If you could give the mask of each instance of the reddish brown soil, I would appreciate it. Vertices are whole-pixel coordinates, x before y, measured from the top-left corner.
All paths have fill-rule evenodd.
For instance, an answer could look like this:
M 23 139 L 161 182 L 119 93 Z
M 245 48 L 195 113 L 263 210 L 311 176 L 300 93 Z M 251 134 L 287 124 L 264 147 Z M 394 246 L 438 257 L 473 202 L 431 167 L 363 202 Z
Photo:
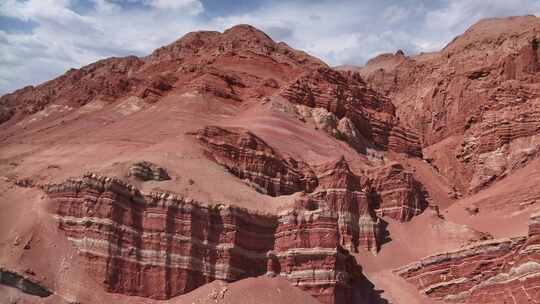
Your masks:
M 447 269 L 447 263 L 408 272 L 406 279 L 394 270 L 441 252 L 452 252 L 494 238 L 523 237 L 531 231 L 530 217 L 540 204 L 540 106 L 540 68 L 538 47 L 540 19 L 532 16 L 482 20 L 439 52 L 409 56 L 401 52 L 379 55 L 361 68 L 347 66 L 334 70 L 316 58 L 276 42 L 255 28 L 243 24 L 223 32 L 193 32 L 143 58 L 112 58 L 97 62 L 35 87 L 28 87 L 0 97 L 0 267 L 17 273 L 29 281 L 53 292 L 43 298 L 0 284 L 0 302 L 35 303 L 296 303 L 339 303 L 339 296 L 362 303 L 435 303 L 454 291 L 437 290 L 436 297 L 423 294 L 415 276 L 430 276 L 433 269 Z M 207 284 L 185 284 L 198 289 L 161 301 L 135 295 L 152 295 L 152 286 L 142 284 L 128 295 L 125 286 L 134 286 L 129 279 L 111 293 L 102 277 L 90 275 L 86 268 L 103 262 L 84 254 L 72 239 L 92 234 L 91 226 L 105 236 L 110 231 L 91 215 L 94 195 L 65 192 L 56 199 L 71 207 L 78 198 L 82 207 L 51 210 L 55 198 L 45 191 L 48 186 L 83 176 L 87 172 L 115 178 L 148 195 L 145 204 L 153 208 L 150 197 L 165 205 L 164 193 L 181 197 L 183 202 L 197 201 L 206 206 L 229 205 L 244 208 L 249 216 L 261 214 L 277 220 L 288 219 L 270 240 L 277 261 L 268 260 L 268 270 L 282 271 L 277 277 L 262 276 L 227 282 L 206 275 Z M 134 162 L 148 161 L 168 171 L 169 180 L 141 180 L 129 174 Z M 500 272 L 515 263 L 540 261 L 534 245 L 526 255 L 505 253 Z M 109 248 L 133 245 L 122 229 L 142 229 L 135 224 L 110 233 L 125 242 L 108 243 Z M 112 190 L 99 199 L 105 205 L 138 206 L 136 201 L 120 202 Z M 82 219 L 81 226 L 70 231 L 57 222 L 63 216 Z M 214 242 L 227 249 L 232 234 L 222 233 Z M 151 219 L 145 233 L 165 233 Z M 224 131 L 213 137 L 202 133 L 209 125 Z M 479 248 L 470 260 L 476 261 L 486 254 Z M 504 299 L 511 298 L 513 285 L 505 289 Z M 479 266 L 479 275 L 484 277 L 490 271 Z M 145 248 L 157 246 L 150 236 Z M 538 290 L 533 281 L 522 288 Z M 86 246 L 100 248 L 100 243 L 88 242 Z M 137 275 L 158 269 L 144 268 Z M 113 218 L 104 211 L 102 221 Z M 470 280 L 471 288 L 483 281 Z M 474 266 L 459 271 L 473 272 Z M 529 246 L 537 239 L 529 236 Z

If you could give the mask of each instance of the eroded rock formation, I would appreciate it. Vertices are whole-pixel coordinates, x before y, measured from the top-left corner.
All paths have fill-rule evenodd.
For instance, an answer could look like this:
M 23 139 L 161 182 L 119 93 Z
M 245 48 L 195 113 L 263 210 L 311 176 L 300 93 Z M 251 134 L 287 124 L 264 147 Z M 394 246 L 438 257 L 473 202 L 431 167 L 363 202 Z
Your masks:
M 129 171 L 128 176 L 132 176 L 143 181 L 156 180 L 156 181 L 169 180 L 170 178 L 166 170 L 163 168 L 153 163 L 146 161 L 143 161 L 134 163 L 129 167 Z
M 352 284 L 361 274 L 361 269 L 351 255 L 340 246 L 338 232 L 338 216 L 332 211 L 321 206 L 316 209 L 309 210 L 298 208 L 279 214 L 279 225 L 276 231 L 275 249 L 269 255 L 274 261 L 269 266 L 269 273 L 285 277 L 296 286 L 307 291 L 324 303 L 352 303 Z
M 431 256 L 397 270 L 398 274 L 414 285 L 423 293 L 432 298 L 449 302 L 466 303 L 470 304 L 475 303 L 536 303 L 540 298 L 540 237 L 539 233 L 540 213 L 532 214 L 530 219 L 528 236 L 509 239 L 492 240 L 473 245 L 454 251 Z
M 395 103 L 397 115 L 403 123 L 417 131 L 421 136 L 424 148 L 432 146 L 427 152 L 444 176 L 454 181 L 461 192 L 478 191 L 526 164 L 538 154 L 540 143 L 538 136 L 540 125 L 539 103 L 540 99 L 539 41 L 540 21 L 535 15 L 518 17 L 485 19 L 477 23 L 455 39 L 439 52 L 429 53 L 406 57 L 403 53 L 382 55 L 370 61 L 359 71 L 367 82 Z
M 383 235 L 383 228 L 381 220 L 376 215 L 374 202 L 371 198 L 370 194 L 367 190 L 362 188 L 360 177 L 355 175 L 350 169 L 344 158 L 340 158 L 339 160 L 321 165 L 316 168 L 317 176 L 320 185 L 316 192 L 307 196 L 306 206 L 324 206 L 329 209 L 334 211 L 338 216 L 339 238 L 341 246 L 353 252 L 357 252 L 357 247 L 376 253 L 381 243 L 380 235 Z
M 312 192 L 317 185 L 316 177 L 308 165 L 288 157 L 283 156 L 254 134 L 244 129 L 238 128 L 227 128 L 210 126 L 196 132 L 196 137 L 209 151 L 210 156 L 218 163 L 223 166 L 234 175 L 246 181 L 260 192 L 273 196 L 283 195 L 301 191 Z
M 337 213 L 338 217 L 340 245 L 355 253 L 360 248 L 376 253 L 379 249 L 384 237 L 384 223 L 378 216 L 387 216 L 402 221 L 407 221 L 427 208 L 427 202 L 421 184 L 415 180 L 412 174 L 396 163 L 374 169 L 365 176 L 357 176 L 350 169 L 344 157 L 313 167 L 289 157 L 285 158 L 259 138 L 246 130 L 236 128 L 206 127 L 196 133 L 197 138 L 208 150 L 210 157 L 223 166 L 237 177 L 247 180 L 250 185 L 261 192 L 273 195 L 289 194 L 296 192 L 311 193 L 300 199 L 302 206 L 323 206 Z
M 407 222 L 428 207 L 426 189 L 452 209 L 453 198 L 478 191 L 538 158 L 540 147 L 538 18 L 524 17 L 482 21 L 439 52 L 409 57 L 402 52 L 378 56 L 357 73 L 336 71 L 317 59 L 277 42 L 251 26 L 240 25 L 223 32 L 193 32 L 143 58 L 131 57 L 102 60 L 35 87 L 27 87 L 0 98 L 0 138 L 3 156 L 0 166 L 6 176 L 8 200 L 41 203 L 36 188 L 43 188 L 48 196 L 48 209 L 82 258 L 85 274 L 75 270 L 74 278 L 87 275 L 111 292 L 165 300 L 216 280 L 233 281 L 266 274 L 283 277 L 325 303 L 350 303 L 366 281 L 350 253 L 365 249 L 377 254 L 387 235 L 385 217 Z M 528 237 L 489 241 L 431 256 L 396 271 L 432 299 L 468 303 L 538 303 L 540 221 L 538 214 L 531 218 Z M 116 174 L 115 169 L 145 156 L 186 172 L 186 183 L 162 183 L 168 190 L 219 202 L 223 198 L 240 198 L 232 202 L 251 207 L 252 198 L 289 206 L 277 214 L 264 214 L 224 204 L 211 205 L 168 193 L 144 193 L 119 180 L 90 174 L 58 184 L 46 184 L 56 172 L 64 177 L 80 171 L 80 165 Z M 448 231 L 453 245 L 456 225 L 434 225 L 428 216 L 404 229 L 391 221 L 397 247 L 412 245 L 402 240 L 418 240 L 417 229 L 439 229 L 438 237 Z M 165 180 L 169 175 L 156 165 L 142 161 L 129 168 L 129 176 L 141 180 Z M 38 231 L 50 218 L 39 208 L 27 208 L 34 213 L 17 212 L 8 204 L 5 214 L 40 215 L 40 223 L 17 223 L 19 231 Z M 509 188 L 533 194 L 512 199 L 523 209 L 532 207 L 538 199 L 532 181 L 525 187 L 514 181 Z M 301 147 L 308 147 L 309 156 L 303 157 L 301 148 L 280 144 L 281 152 L 264 141 L 279 141 L 286 131 L 294 131 Z M 273 197 L 294 194 L 294 198 L 271 198 L 241 189 L 213 188 L 214 182 L 223 177 L 229 185 L 238 185 L 235 176 L 259 192 Z M 26 278 L 0 270 L 0 282 L 26 287 Z M 65 278 L 49 277 L 51 287 L 74 288 Z M 480 219 L 488 208 L 469 205 L 470 218 Z M 195 129 L 193 136 L 202 148 L 189 146 L 194 139 L 177 135 Z M 204 160 L 205 155 L 232 174 L 224 174 Z M 104 162 L 91 154 L 101 148 L 109 157 Z M 46 275 L 63 266 L 38 265 Z M 490 203 L 490 208 L 510 204 L 509 198 Z M 426 248 L 405 253 L 406 259 Z M 0 235 L 7 241 L 12 227 Z M 350 144 L 352 149 L 326 135 Z M 96 130 L 87 139 L 88 127 Z M 143 186 L 151 190 L 153 181 Z
M 81 180 L 71 180 L 61 184 L 47 186 L 46 191 L 50 198 L 50 208 L 57 218 L 59 225 L 80 252 L 88 260 L 88 273 L 100 281 L 108 291 L 162 299 L 185 293 L 216 279 L 232 281 L 251 276 L 263 275 L 266 270 L 266 251 L 273 249 L 273 235 L 276 228 L 276 219 L 268 216 L 250 214 L 245 210 L 228 206 L 204 206 L 186 199 L 165 194 L 154 194 L 142 195 L 137 189 L 118 180 L 87 175 Z
M 185 293 L 214 280 L 236 281 L 243 278 L 263 275 L 270 269 L 274 274 L 283 276 L 325 303 L 351 303 L 351 284 L 360 269 L 351 255 L 341 247 L 338 241 L 338 225 L 337 216 L 332 210 L 320 208 L 308 211 L 300 206 L 279 215 L 262 214 L 226 205 L 206 206 L 188 199 L 164 193 L 141 194 L 136 188 L 119 180 L 88 174 L 79 180 L 70 180 L 60 184 L 43 186 L 49 197 L 49 209 L 58 221 L 59 229 L 64 232 L 87 262 L 87 272 L 111 292 L 162 299 Z
M 342 72 L 323 67 L 316 70 L 304 73 L 281 91 L 281 96 L 293 103 L 300 104 L 310 107 L 324 108 L 329 112 L 333 113 L 339 119 L 346 117 L 350 119 L 363 138 L 367 139 L 372 144 L 363 147 L 357 146 L 356 148 L 363 152 L 372 146 L 417 156 L 422 154 L 419 140 L 416 134 L 402 126 L 395 115 L 395 107 L 389 99 L 369 88 L 358 73 Z
M 403 222 L 408 221 L 413 217 L 423 212 L 428 207 L 427 194 L 422 185 L 414 177 L 412 172 L 405 170 L 401 164 L 394 162 L 369 171 L 369 182 L 373 204 L 378 216 L 387 216 Z

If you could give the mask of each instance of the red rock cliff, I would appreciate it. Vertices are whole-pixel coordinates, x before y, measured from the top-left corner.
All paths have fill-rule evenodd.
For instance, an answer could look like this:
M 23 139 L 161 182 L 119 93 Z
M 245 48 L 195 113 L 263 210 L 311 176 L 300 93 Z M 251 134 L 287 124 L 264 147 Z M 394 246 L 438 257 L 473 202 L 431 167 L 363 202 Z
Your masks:
M 414 285 L 423 293 L 432 298 L 449 302 L 468 303 L 488 303 L 492 304 L 503 303 L 535 303 L 540 301 L 540 237 L 539 233 L 540 214 L 536 213 L 531 216 L 529 224 L 529 234 L 525 237 L 487 241 L 454 251 L 431 256 L 397 270 L 398 274 Z
M 333 113 L 339 118 L 347 117 L 351 120 L 363 138 L 368 139 L 374 147 L 411 154 L 417 156 L 422 154 L 419 140 L 415 133 L 401 125 L 395 115 L 395 107 L 389 99 L 369 88 L 358 73 L 342 72 L 328 68 L 322 67 L 313 71 L 305 72 L 281 91 L 281 96 L 293 103 L 314 107 L 324 108 Z M 361 147 L 364 149 L 369 147 Z
M 317 185 L 317 181 L 313 172 L 305 163 L 299 162 L 289 157 L 283 156 L 268 145 L 261 139 L 245 129 L 237 128 L 226 128 L 210 126 L 196 132 L 196 137 L 209 151 L 209 156 L 216 162 L 223 166 L 234 175 L 249 182 L 257 191 L 273 196 L 290 194 L 301 191 L 311 192 Z
M 537 155 L 540 148 L 538 133 L 540 129 L 540 79 L 539 46 L 540 18 L 533 16 L 485 19 L 474 25 L 439 52 L 429 53 L 406 57 L 401 54 L 381 56 L 369 62 L 360 72 L 367 82 L 383 94 L 389 96 L 396 107 L 396 112 L 401 121 L 421 134 L 425 152 L 445 176 L 454 182 L 461 191 L 477 191 L 523 166 Z
M 307 291 L 324 303 L 353 303 L 352 290 L 355 279 L 361 275 L 361 269 L 351 255 L 340 246 L 338 232 L 338 216 L 330 210 L 322 208 L 318 208 L 314 210 L 307 210 L 301 208 L 283 212 L 279 217 L 279 225 L 276 232 L 276 240 L 274 252 L 269 255 L 274 261 L 268 272 L 285 277 L 296 286 Z
M 384 233 L 384 223 L 378 216 L 388 216 L 401 221 L 407 221 L 428 207 L 422 187 L 411 174 L 398 164 L 393 164 L 374 169 L 365 176 L 357 176 L 350 169 L 347 161 L 343 158 L 312 167 L 305 163 L 282 155 L 253 134 L 242 129 L 236 128 L 207 127 L 195 133 L 197 138 L 207 150 L 210 157 L 215 161 L 259 191 L 274 196 L 298 192 L 311 193 L 299 199 L 305 208 L 320 206 L 334 211 L 338 216 L 340 245 L 355 253 L 360 248 L 376 253 L 379 249 Z
M 259 214 L 239 208 L 224 205 L 206 206 L 190 200 L 164 193 L 142 194 L 135 188 L 116 179 L 87 174 L 80 180 L 70 180 L 61 184 L 48 185 L 44 187 L 49 197 L 49 209 L 58 221 L 59 229 L 63 231 L 85 259 L 87 272 L 110 292 L 162 299 L 185 293 L 214 280 L 235 281 L 244 278 L 262 275 L 266 273 L 283 276 L 325 303 L 352 303 L 351 289 L 353 280 L 361 274 L 361 270 L 351 255 L 340 246 L 338 239 L 338 216 L 329 209 L 306 210 L 300 205 L 279 215 Z
M 114 179 L 87 175 L 81 180 L 73 180 L 57 185 L 49 185 L 46 190 L 50 198 L 50 210 L 55 214 L 59 225 L 82 255 L 86 257 L 88 273 L 102 283 L 108 291 L 162 299 L 185 293 L 216 279 L 228 281 L 264 274 L 266 270 L 266 251 L 273 249 L 276 219 L 270 216 L 252 214 L 242 209 L 223 205 L 215 206 L 204 206 L 192 201 L 166 194 L 154 194 L 142 195 L 133 187 Z

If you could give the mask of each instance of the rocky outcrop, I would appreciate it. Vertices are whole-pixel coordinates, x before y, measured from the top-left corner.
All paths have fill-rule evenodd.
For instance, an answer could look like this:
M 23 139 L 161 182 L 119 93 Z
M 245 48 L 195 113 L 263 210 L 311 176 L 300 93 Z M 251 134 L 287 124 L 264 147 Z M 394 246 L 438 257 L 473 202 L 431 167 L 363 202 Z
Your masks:
M 245 210 L 224 205 L 205 206 L 187 199 L 166 194 L 142 194 L 135 188 L 118 180 L 88 175 L 80 180 L 71 180 L 62 184 L 46 186 L 46 191 L 50 199 L 50 207 L 58 221 L 59 229 L 63 230 L 81 254 L 86 257 L 88 273 L 102 283 L 108 291 L 162 299 L 185 293 L 216 279 L 232 281 L 251 276 L 264 275 L 266 268 L 266 252 L 273 248 L 276 219 L 269 216 L 252 214 Z
M 311 192 L 317 187 L 317 181 L 314 173 L 306 164 L 280 154 L 253 133 L 241 128 L 228 128 L 209 126 L 195 133 L 197 139 L 207 148 L 209 156 L 219 164 L 223 166 L 234 175 L 244 180 L 260 192 L 273 196 L 284 195 L 302 191 Z
M 7 121 L 13 116 L 14 112 L 12 109 L 6 108 L 8 107 L 0 103 L 0 124 L 1 124 Z
M 341 246 L 353 252 L 357 252 L 359 248 L 377 253 L 381 244 L 381 237 L 383 234 L 383 223 L 376 215 L 375 207 L 371 195 L 362 188 L 361 179 L 352 172 L 344 158 L 340 158 L 339 160 L 320 165 L 315 168 L 319 184 L 317 191 L 307 196 L 302 204 L 307 206 L 308 210 L 314 206 L 323 206 L 333 211 L 337 214 L 338 230 L 339 241 Z
M 263 32 L 247 24 L 240 24 L 226 30 L 222 33 L 211 31 L 207 31 L 191 32 L 171 44 L 157 49 L 149 56 L 145 58 L 150 64 L 172 62 L 185 61 L 196 62 L 202 64 L 213 64 L 226 58 L 237 57 L 236 59 L 241 58 L 256 65 L 258 64 L 256 59 L 261 59 L 268 58 L 276 63 L 277 66 L 302 66 L 305 68 L 312 68 L 320 66 L 326 66 L 323 62 L 309 55 L 304 52 L 292 49 L 284 43 L 277 43 Z
M 360 248 L 376 253 L 384 239 L 384 223 L 380 217 L 387 216 L 402 221 L 407 221 L 427 208 L 426 194 L 419 182 L 415 180 L 412 174 L 396 163 L 377 168 L 361 177 L 356 175 L 351 171 L 347 162 L 343 157 L 317 166 L 311 166 L 291 158 L 285 158 L 259 138 L 246 130 L 215 127 L 206 127 L 196 133 L 197 138 L 208 150 L 211 157 L 236 176 L 245 180 L 258 191 L 272 195 L 290 194 L 296 192 L 303 192 L 307 194 L 299 199 L 299 204 L 309 209 L 312 206 L 321 206 L 335 212 L 338 216 L 340 245 L 354 253 Z
M 274 251 L 269 253 L 268 270 L 268 275 L 278 275 L 286 278 L 296 286 L 308 292 L 324 303 L 353 303 L 352 291 L 353 283 L 361 274 L 361 268 L 356 263 L 355 258 L 340 246 L 338 234 L 338 218 L 335 213 L 321 206 L 310 210 L 299 208 L 287 211 L 279 215 L 279 224 L 276 232 L 275 246 Z
M 16 288 L 27 294 L 42 297 L 49 297 L 52 293 L 49 289 L 43 286 L 36 282 L 32 279 L 13 271 L 0 267 L 0 284 Z
M 295 105 L 295 110 L 301 121 L 311 121 L 316 128 L 325 132 L 332 136 L 336 136 L 337 132 L 338 118 L 331 112 L 324 108 L 318 107 L 310 107 L 300 104 Z
M 328 111 L 326 108 L 316 107 L 310 107 L 300 104 L 296 104 L 294 109 L 296 114 L 301 121 L 312 123 L 316 129 L 323 131 L 336 139 L 345 141 L 354 149 L 368 156 L 372 160 L 380 162 L 383 157 L 378 153 L 370 142 L 365 138 L 363 136 L 353 123 L 351 119 L 345 116 L 340 119 L 333 113 Z
M 128 171 L 128 176 L 132 176 L 143 181 L 156 180 L 156 181 L 169 180 L 170 178 L 167 172 L 164 168 L 160 167 L 157 165 L 147 161 L 142 161 L 134 163 L 129 167 Z
M 433 146 L 434 153 L 425 152 L 434 159 L 434 163 L 447 178 L 454 181 L 461 192 L 476 192 L 523 166 L 538 154 L 540 143 L 538 135 L 540 128 L 540 115 L 539 108 L 540 96 L 539 41 L 540 19 L 534 16 L 518 17 L 485 19 L 474 25 L 439 52 L 429 53 L 408 57 L 401 54 L 381 56 L 370 62 L 359 71 L 366 81 L 381 93 L 387 95 L 395 103 L 397 115 L 403 123 L 421 134 L 424 147 Z M 454 144 L 446 144 L 448 140 Z M 450 155 L 450 161 L 445 159 Z
M 370 187 L 370 192 L 377 215 L 382 217 L 386 216 L 403 222 L 408 221 L 417 215 L 421 213 L 428 207 L 427 194 L 421 183 L 416 180 L 411 172 L 404 169 L 402 165 L 394 162 L 372 170 L 367 174 L 371 177 L 368 182 Z
M 85 259 L 87 273 L 99 282 L 110 292 L 164 299 L 185 293 L 214 280 L 233 281 L 248 277 L 258 276 L 269 272 L 285 277 L 298 287 L 307 291 L 325 303 L 351 303 L 351 283 L 360 270 L 353 257 L 338 244 L 338 216 L 331 210 L 322 207 L 308 210 L 298 206 L 279 215 L 262 214 L 227 205 L 207 206 L 188 199 L 164 193 L 143 194 L 134 187 L 119 180 L 88 174 L 79 180 L 69 180 L 64 183 L 43 186 L 49 197 L 48 209 L 54 214 L 60 228 Z
M 130 57 L 105 59 L 79 69 L 71 69 L 65 74 L 55 79 L 42 84 L 36 87 L 29 86 L 9 94 L 5 95 L 0 98 L 0 108 L 6 107 L 2 112 L 8 111 L 12 114 L 8 116 L 4 114 L 2 120 L 6 121 L 16 114 L 20 117 L 26 115 L 35 113 L 42 110 L 51 103 L 60 104 L 65 104 L 71 106 L 80 106 L 84 105 L 92 100 L 99 98 L 106 100 L 112 100 L 122 96 L 128 92 L 136 89 L 142 81 L 128 77 L 128 73 L 132 72 L 143 64 L 141 60 L 133 56 Z
M 390 100 L 369 88 L 358 73 L 342 72 L 323 67 L 313 71 L 305 72 L 281 91 L 281 96 L 293 103 L 316 108 L 323 108 L 332 113 L 339 119 L 346 117 L 350 119 L 362 137 L 366 139 L 376 147 L 382 149 L 406 153 L 417 156 L 421 155 L 420 143 L 416 134 L 402 126 L 395 115 L 395 108 Z M 356 147 L 362 151 L 372 146 Z
M 503 303 L 535 303 L 540 301 L 540 237 L 539 233 L 540 212 L 532 215 L 530 219 L 528 236 L 511 239 L 492 240 L 469 246 L 452 252 L 448 252 L 427 257 L 418 262 L 406 266 L 396 271 L 401 276 L 414 285 L 425 294 L 432 298 L 448 302 L 467 303 L 488 303 L 492 304 Z
M 458 159 L 467 165 L 473 166 L 473 173 L 470 185 L 471 190 L 476 191 L 481 189 L 493 182 L 523 166 L 540 154 L 540 110 L 540 89 L 536 87 L 509 82 L 501 85 L 491 95 L 491 102 L 483 109 L 482 113 L 469 119 L 470 125 L 465 132 L 463 143 L 456 152 Z M 540 75 L 537 82 L 540 83 Z

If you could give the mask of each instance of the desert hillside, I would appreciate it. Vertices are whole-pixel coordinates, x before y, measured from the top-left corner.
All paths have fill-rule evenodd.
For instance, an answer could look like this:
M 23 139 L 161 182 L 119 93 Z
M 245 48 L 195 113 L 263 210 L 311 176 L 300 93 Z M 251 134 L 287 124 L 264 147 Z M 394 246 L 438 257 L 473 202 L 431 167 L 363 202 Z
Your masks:
M 409 55 L 401 51 L 377 56 L 361 67 L 343 66 L 335 69 L 311 55 L 274 40 L 251 25 L 237 25 L 223 32 L 203 31 L 190 33 L 144 57 L 106 58 L 39 85 L 25 87 L 0 98 L 0 302 L 13 303 L 421 303 L 540 303 L 540 90 L 540 19 L 534 16 L 482 19 L 438 52 Z

